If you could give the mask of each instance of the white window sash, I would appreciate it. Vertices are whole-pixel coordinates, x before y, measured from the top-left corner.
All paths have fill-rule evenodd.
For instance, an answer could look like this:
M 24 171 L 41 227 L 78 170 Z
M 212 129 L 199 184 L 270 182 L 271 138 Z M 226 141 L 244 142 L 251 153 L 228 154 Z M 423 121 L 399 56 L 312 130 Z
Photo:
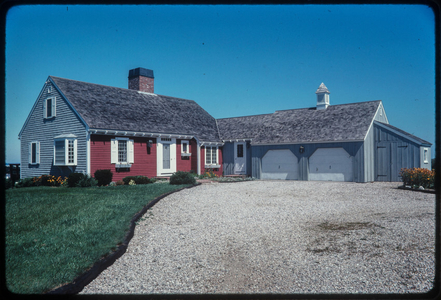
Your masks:
M 216 147 L 212 146 L 214 147 L 206 147 L 205 152 L 206 150 L 206 157 L 205 164 L 208 165 L 217 165 L 218 163 L 218 159 L 219 155 L 218 154 L 218 149 L 217 145 Z

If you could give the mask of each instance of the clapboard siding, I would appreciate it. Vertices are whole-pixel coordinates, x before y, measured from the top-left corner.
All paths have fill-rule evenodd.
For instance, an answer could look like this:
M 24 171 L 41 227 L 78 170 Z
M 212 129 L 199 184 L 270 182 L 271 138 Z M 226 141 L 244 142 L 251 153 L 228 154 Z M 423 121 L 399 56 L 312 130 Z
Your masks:
M 87 134 L 85 125 L 54 86 L 49 81 L 43 88 L 21 132 L 20 138 L 21 142 L 21 178 L 33 177 L 48 174 L 59 176 L 67 176 L 72 172 L 87 172 L 87 146 Z M 64 134 L 73 134 L 77 136 L 77 166 L 71 167 L 65 167 L 53 166 L 54 146 L 54 137 Z M 40 164 L 36 165 L 30 165 L 28 160 L 29 142 L 36 141 L 40 142 Z M 56 117 L 49 119 L 43 119 L 43 111 L 44 101 L 50 97 L 56 97 Z M 50 86 L 52 90 L 51 93 L 47 93 Z
M 338 143 L 326 143 L 304 144 L 274 145 L 264 145 L 260 146 L 256 145 L 252 146 L 252 155 L 251 159 L 252 163 L 252 176 L 256 178 L 260 178 L 261 172 L 261 165 L 263 156 L 270 150 L 283 149 L 289 149 L 298 158 L 299 168 L 299 180 L 309 180 L 309 159 L 314 152 L 319 148 L 335 148 L 342 147 L 350 155 L 354 157 L 353 174 L 353 180 L 357 182 L 364 182 L 364 167 L 362 142 L 340 142 Z M 300 146 L 304 146 L 304 152 L 300 154 Z
M 224 175 L 233 175 L 234 173 L 234 142 L 226 142 L 223 146 L 223 155 L 224 153 L 223 161 L 223 165 Z
M 111 140 L 116 136 L 92 135 L 90 144 L 91 158 L 91 174 L 93 175 L 97 169 L 110 169 L 113 174 L 112 180 L 115 181 L 121 180 L 127 176 L 136 176 L 140 175 L 149 177 L 150 178 L 156 176 L 156 138 L 129 137 L 134 141 L 134 162 L 130 168 L 115 168 L 115 164 L 111 164 Z M 152 147 L 149 149 L 147 145 L 149 140 L 152 140 Z

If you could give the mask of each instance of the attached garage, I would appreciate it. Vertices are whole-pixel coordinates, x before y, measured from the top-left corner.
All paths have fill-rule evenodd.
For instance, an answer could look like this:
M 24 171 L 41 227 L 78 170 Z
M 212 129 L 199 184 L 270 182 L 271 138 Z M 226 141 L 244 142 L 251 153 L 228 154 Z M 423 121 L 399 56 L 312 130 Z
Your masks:
M 262 159 L 262 166 L 261 179 L 297 180 L 298 178 L 298 160 L 291 150 L 287 149 L 281 149 L 279 150 L 270 150 L 266 153 Z
M 318 148 L 311 156 L 309 159 L 309 180 L 332 181 L 353 181 L 353 158 L 342 148 Z

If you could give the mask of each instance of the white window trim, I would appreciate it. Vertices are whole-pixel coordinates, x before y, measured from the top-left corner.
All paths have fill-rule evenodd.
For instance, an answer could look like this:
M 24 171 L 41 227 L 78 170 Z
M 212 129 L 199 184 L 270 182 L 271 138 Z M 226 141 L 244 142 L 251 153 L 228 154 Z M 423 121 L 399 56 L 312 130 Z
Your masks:
M 429 163 L 429 158 L 428 160 L 429 153 L 429 149 L 427 148 L 423 148 L 423 155 L 424 163 Z
M 130 168 L 134 162 L 134 140 L 132 140 L 128 138 L 119 137 L 115 137 L 115 139 L 111 139 L 111 164 L 115 164 L 116 169 L 117 168 Z M 118 141 L 119 141 L 122 140 L 127 141 L 127 161 L 125 162 L 119 162 L 118 159 Z
M 220 168 L 220 165 L 218 164 L 219 160 L 219 147 L 217 146 L 205 146 L 205 161 L 204 159 L 205 167 L 208 168 Z M 211 162 L 210 164 L 207 164 L 207 152 L 208 154 L 207 148 L 216 148 L 216 161 L 215 163 Z M 211 153 L 211 150 L 210 151 Z
M 78 149 L 77 143 L 77 139 L 75 138 L 55 138 L 54 141 L 54 165 L 57 166 L 76 166 L 77 164 L 77 147 Z M 61 164 L 56 162 L 56 142 L 58 141 L 64 141 L 64 163 Z M 74 141 L 74 146 L 73 144 L 74 150 L 74 161 L 71 163 L 69 163 L 69 141 Z
M 187 140 L 181 140 L 181 156 L 191 156 L 191 154 L 189 145 L 189 141 Z M 183 145 L 186 144 L 187 146 L 187 150 L 185 153 L 183 150 Z
M 33 141 L 29 143 L 29 152 L 28 163 L 31 165 L 36 165 L 40 164 L 40 142 L 36 141 Z M 36 158 L 35 162 L 32 162 L 32 145 L 34 144 L 36 145 L 36 149 L 35 158 Z
M 52 86 L 48 86 L 47 93 L 52 93 Z
M 56 97 L 47 97 L 43 102 L 43 115 L 44 119 L 50 119 L 55 117 L 56 115 Z M 51 116 L 47 116 L 47 104 L 48 100 L 51 100 Z

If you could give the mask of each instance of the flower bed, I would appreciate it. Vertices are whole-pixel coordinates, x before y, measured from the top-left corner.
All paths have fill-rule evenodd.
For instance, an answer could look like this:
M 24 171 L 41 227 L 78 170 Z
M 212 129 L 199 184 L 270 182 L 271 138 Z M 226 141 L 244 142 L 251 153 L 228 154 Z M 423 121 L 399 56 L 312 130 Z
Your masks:
M 404 168 L 399 172 L 403 182 L 403 186 L 409 186 L 413 189 L 417 189 L 421 187 L 425 189 L 434 189 L 435 170 L 430 170 L 422 168 L 414 168 L 410 169 Z

